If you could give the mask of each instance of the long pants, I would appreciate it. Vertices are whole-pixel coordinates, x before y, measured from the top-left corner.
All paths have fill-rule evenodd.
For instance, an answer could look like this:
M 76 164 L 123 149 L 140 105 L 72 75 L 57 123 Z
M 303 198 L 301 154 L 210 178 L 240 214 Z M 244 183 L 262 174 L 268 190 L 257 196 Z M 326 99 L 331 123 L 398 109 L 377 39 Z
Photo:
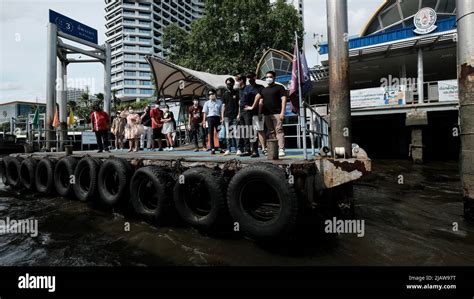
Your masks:
M 252 120 L 253 122 L 253 127 L 256 132 L 257 132 L 258 136 L 258 140 L 261 146 L 262 150 L 266 149 L 266 136 L 265 134 L 264 119 L 262 115 L 262 120 L 260 121 L 258 116 L 253 116 Z
M 152 142 L 153 129 L 150 127 L 144 126 L 144 132 L 140 137 L 140 146 L 141 148 L 145 148 L 145 140 L 146 138 L 147 142 L 146 148 L 151 148 Z
M 101 130 L 95 132 L 98 148 L 99 150 L 103 151 L 105 145 L 105 149 L 109 149 L 108 130 Z
M 283 123 L 280 119 L 279 115 L 277 114 L 273 114 L 275 115 L 265 115 L 265 126 L 267 127 L 270 140 L 271 139 L 275 139 L 275 136 L 278 141 L 279 149 L 284 151 L 285 147 L 285 138 L 283 128 Z
M 233 118 L 225 117 L 224 123 L 225 121 L 225 126 L 227 134 L 227 150 L 229 150 L 230 151 L 232 147 L 237 150 L 237 140 L 235 137 L 235 132 L 237 123 L 237 119 L 235 118 Z M 229 137 L 230 134 L 229 133 L 233 131 L 234 132 L 233 135 L 233 137 Z
M 216 116 L 210 116 L 212 117 L 207 117 L 208 129 L 208 135 L 210 139 L 210 145 L 211 149 L 218 149 L 215 147 L 214 140 L 214 134 L 217 133 L 217 129 L 220 124 L 220 117 Z
M 204 130 L 201 124 L 197 123 L 198 124 L 192 124 L 191 127 L 190 136 L 190 140 L 193 140 L 194 142 L 195 148 L 198 149 L 199 147 L 198 142 L 201 137 L 202 141 L 202 147 L 205 148 L 206 148 L 206 140 Z
M 124 147 L 124 135 L 115 135 L 115 148 L 118 149 L 123 149 Z
M 253 116 L 251 111 L 242 111 L 240 114 L 240 119 L 239 123 L 240 131 L 244 133 L 249 135 L 245 136 L 240 136 L 239 143 L 239 150 L 243 153 L 258 153 L 258 143 L 257 141 L 251 142 L 250 134 L 249 134 L 252 129 L 253 131 L 253 121 L 252 123 Z

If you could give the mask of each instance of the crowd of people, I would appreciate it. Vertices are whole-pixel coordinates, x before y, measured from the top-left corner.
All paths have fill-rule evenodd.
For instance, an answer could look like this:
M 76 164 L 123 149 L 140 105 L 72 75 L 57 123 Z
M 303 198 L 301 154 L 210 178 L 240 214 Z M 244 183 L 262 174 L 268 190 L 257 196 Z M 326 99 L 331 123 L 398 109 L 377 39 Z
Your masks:
M 260 156 L 260 150 L 266 155 L 266 138 L 278 139 L 279 157 L 285 156 L 285 139 L 283 127 L 287 97 L 285 88 L 281 85 L 275 83 L 276 74 L 272 71 L 266 74 L 267 87 L 257 84 L 257 77 L 255 73 L 226 78 L 226 90 L 219 100 L 215 89 L 208 90 L 208 98 L 202 107 L 198 97 L 193 97 L 193 105 L 189 107 L 187 128 L 196 152 L 202 150 L 209 151 L 213 155 L 218 152 L 224 155 L 248 156 L 255 158 Z M 128 140 L 128 152 L 138 152 L 141 148 L 145 151 L 174 151 L 174 134 L 176 130 L 176 120 L 168 105 L 161 108 L 158 101 L 152 105 L 146 107 L 141 116 L 131 107 L 124 111 L 118 111 L 116 116 L 113 120 L 110 130 L 115 137 L 115 150 L 125 150 L 125 140 Z M 99 152 L 109 151 L 108 131 L 109 116 L 97 105 L 91 115 L 91 124 L 96 135 Z M 219 142 L 219 136 L 225 136 L 225 142 Z M 164 139 L 166 147 L 161 147 Z M 201 140 L 202 147 L 198 146 Z

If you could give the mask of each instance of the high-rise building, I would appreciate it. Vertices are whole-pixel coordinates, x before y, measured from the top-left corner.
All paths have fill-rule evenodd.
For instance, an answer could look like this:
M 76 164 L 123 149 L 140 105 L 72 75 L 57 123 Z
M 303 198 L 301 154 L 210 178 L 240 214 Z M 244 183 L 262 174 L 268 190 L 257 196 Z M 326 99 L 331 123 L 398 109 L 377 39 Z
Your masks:
M 116 96 L 126 101 L 153 97 L 154 87 L 152 81 L 152 75 L 145 57 L 151 55 L 163 57 L 165 55 L 162 44 L 163 31 L 166 26 L 175 23 L 182 28 L 189 31 L 191 23 L 194 19 L 201 17 L 204 11 L 205 0 L 143 0 L 139 1 L 105 0 L 106 22 L 106 41 L 111 44 L 112 56 L 112 70 L 111 74 L 112 90 L 116 90 Z
M 293 5 L 298 12 L 299 12 L 301 19 L 303 22 L 304 25 L 304 5 L 303 0 L 286 0 L 287 3 Z
M 88 91 L 87 89 L 77 88 L 67 88 L 67 100 L 68 102 L 73 101 L 80 101 L 84 93 L 88 93 Z

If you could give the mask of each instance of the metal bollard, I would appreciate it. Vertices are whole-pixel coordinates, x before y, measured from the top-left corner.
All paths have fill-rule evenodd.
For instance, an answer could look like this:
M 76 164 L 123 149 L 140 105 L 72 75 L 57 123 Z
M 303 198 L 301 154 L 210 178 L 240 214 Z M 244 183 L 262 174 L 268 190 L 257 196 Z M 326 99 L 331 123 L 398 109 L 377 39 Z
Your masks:
M 69 156 L 73 154 L 73 145 L 65 145 L 64 148 L 65 146 L 65 150 L 66 156 Z
M 271 140 L 267 140 L 267 156 L 268 160 L 278 160 L 279 158 L 279 151 L 278 140 L 274 139 L 269 139 Z

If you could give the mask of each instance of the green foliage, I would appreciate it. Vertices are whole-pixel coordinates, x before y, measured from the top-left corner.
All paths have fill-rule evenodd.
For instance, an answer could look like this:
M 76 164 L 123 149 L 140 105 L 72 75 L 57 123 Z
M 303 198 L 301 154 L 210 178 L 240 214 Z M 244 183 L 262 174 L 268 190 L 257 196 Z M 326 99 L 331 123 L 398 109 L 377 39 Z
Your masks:
M 144 108 L 152 103 L 152 100 L 150 99 L 148 100 L 143 100 L 139 102 L 128 102 L 122 103 L 117 106 L 117 111 L 122 111 L 126 110 L 130 107 L 131 107 L 135 110 L 139 111 L 144 110 Z
M 95 103 L 95 101 L 91 99 L 88 93 L 83 93 L 80 98 L 79 103 L 75 101 L 68 101 L 67 106 L 68 104 L 68 113 L 72 110 L 75 116 L 76 116 L 80 119 L 84 119 L 87 122 L 91 121 L 90 120 L 90 114 Z
M 303 34 L 303 25 L 297 11 L 292 5 L 286 4 L 283 0 L 279 0 L 272 5 L 269 0 L 238 0 L 232 1 L 206 0 L 205 16 L 194 21 L 191 26 L 191 32 L 187 32 L 174 23 L 164 29 L 163 45 L 167 52 L 169 61 L 182 66 L 197 70 L 221 74 L 231 74 L 244 73 L 255 70 L 256 65 L 266 49 L 271 48 L 292 52 L 294 44 L 294 32 L 296 31 L 301 41 Z

